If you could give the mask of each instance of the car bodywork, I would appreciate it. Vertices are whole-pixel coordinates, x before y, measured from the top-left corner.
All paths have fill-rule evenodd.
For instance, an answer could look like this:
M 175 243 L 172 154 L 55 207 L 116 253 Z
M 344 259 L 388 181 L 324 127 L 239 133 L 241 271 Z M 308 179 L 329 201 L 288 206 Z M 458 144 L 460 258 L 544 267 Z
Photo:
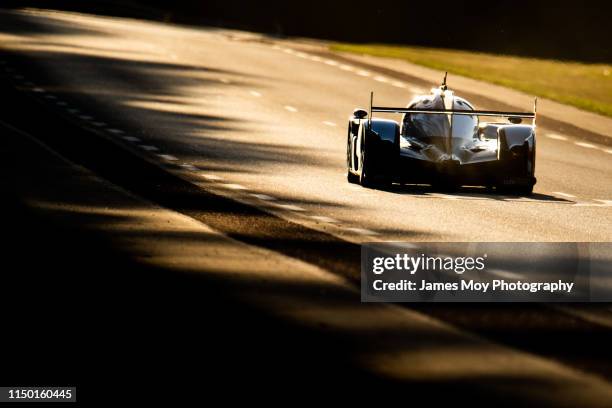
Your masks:
M 392 183 L 428 184 L 447 187 L 467 185 L 485 186 L 506 192 L 530 194 L 535 183 L 535 151 L 536 147 L 535 104 L 533 113 L 488 111 L 477 110 L 466 100 L 457 96 L 446 87 L 446 78 L 441 87 L 432 89 L 430 94 L 417 96 L 404 108 L 394 108 L 370 106 L 370 113 L 363 109 L 356 109 L 349 120 L 347 144 L 347 180 L 369 187 L 383 186 Z M 403 114 L 402 122 L 381 118 L 372 118 L 372 112 L 381 112 Z M 483 122 L 480 117 L 491 117 L 506 118 L 509 122 Z M 531 125 L 520 124 L 523 118 L 534 119 Z

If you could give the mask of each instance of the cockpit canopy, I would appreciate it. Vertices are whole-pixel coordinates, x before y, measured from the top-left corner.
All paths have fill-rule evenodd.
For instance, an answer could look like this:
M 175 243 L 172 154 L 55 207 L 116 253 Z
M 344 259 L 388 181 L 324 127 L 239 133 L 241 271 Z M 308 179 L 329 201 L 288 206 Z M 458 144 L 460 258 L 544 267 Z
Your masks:
M 448 138 L 450 134 L 452 138 L 471 139 L 477 137 L 479 121 L 478 116 L 465 115 L 433 114 L 407 114 L 403 115 L 401 135 L 416 138 L 433 144 L 437 140 Z M 431 95 L 421 96 L 414 99 L 409 103 L 408 108 L 412 109 L 469 110 L 475 110 L 464 98 L 455 97 L 451 91 L 435 90 Z

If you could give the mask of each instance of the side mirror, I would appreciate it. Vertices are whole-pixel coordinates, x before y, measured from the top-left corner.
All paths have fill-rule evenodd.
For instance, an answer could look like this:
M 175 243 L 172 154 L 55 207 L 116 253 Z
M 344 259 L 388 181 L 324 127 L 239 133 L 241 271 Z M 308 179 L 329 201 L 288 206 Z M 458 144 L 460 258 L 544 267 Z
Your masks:
M 368 112 L 365 110 L 360 108 L 353 110 L 353 117 L 357 119 L 363 119 L 368 116 Z
M 522 118 L 518 117 L 510 117 L 509 116 L 508 121 L 513 124 L 518 124 L 522 123 Z

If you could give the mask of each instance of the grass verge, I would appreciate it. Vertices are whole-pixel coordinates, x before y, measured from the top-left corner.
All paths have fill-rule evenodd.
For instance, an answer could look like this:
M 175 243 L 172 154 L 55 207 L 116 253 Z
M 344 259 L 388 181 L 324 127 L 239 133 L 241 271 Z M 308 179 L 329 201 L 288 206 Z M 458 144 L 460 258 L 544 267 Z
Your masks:
M 395 46 L 380 44 L 358 44 L 336 43 L 329 46 L 332 51 L 348 52 L 375 56 L 401 59 L 420 65 L 512 88 L 533 95 L 550 99 L 607 116 L 612 117 L 612 66 L 605 64 L 591 64 L 500 55 L 465 51 L 407 46 Z

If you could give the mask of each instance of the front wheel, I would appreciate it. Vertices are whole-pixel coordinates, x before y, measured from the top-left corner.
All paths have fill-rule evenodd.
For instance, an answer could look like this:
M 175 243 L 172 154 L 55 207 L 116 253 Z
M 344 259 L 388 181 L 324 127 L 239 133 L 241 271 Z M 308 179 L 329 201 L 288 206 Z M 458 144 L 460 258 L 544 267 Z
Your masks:
M 392 184 L 390 178 L 380 175 L 372 174 L 371 166 L 368 159 L 367 149 L 364 148 L 361 153 L 359 167 L 360 165 L 359 178 L 359 184 L 364 187 L 369 188 L 388 188 Z

